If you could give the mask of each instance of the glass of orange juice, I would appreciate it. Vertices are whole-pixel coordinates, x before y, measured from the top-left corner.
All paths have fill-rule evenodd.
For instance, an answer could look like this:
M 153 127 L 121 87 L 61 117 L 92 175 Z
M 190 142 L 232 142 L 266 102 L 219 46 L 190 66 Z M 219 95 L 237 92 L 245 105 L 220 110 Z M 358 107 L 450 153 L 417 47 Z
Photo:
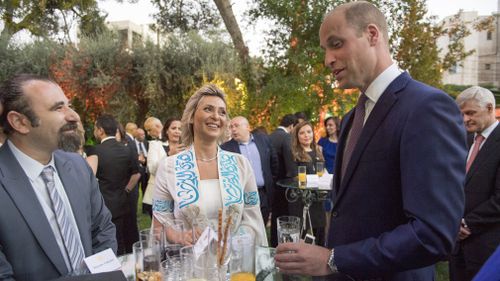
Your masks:
M 298 166 L 298 177 L 299 187 L 301 188 L 305 188 L 306 186 L 306 181 L 307 177 L 306 172 L 306 166 Z
M 319 176 L 317 177 L 322 177 L 324 173 L 324 162 L 319 161 L 317 162 L 316 163 L 316 174 Z

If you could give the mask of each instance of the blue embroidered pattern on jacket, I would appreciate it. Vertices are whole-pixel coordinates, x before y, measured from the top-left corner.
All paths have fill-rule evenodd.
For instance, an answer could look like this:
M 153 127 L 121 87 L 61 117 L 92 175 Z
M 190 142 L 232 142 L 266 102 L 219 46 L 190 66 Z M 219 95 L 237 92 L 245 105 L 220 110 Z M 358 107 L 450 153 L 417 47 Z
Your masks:
M 220 155 L 219 164 L 220 174 L 222 178 L 222 182 L 223 188 L 225 192 L 224 205 L 227 206 L 234 204 L 242 204 L 242 187 L 240 183 L 237 161 L 235 156 L 220 150 L 219 157 Z
M 259 197 L 256 191 L 252 191 L 250 192 L 245 192 L 244 195 L 244 203 L 247 205 L 258 205 L 259 201 Z
M 166 213 L 173 213 L 174 209 L 174 201 L 172 200 L 165 200 L 153 199 L 153 205 L 152 207 L 153 211 L 157 212 Z
M 195 202 L 199 199 L 198 183 L 198 179 L 195 170 L 194 156 L 192 151 L 188 149 L 188 151 L 181 153 L 176 157 L 175 170 L 176 183 L 177 195 L 179 198 L 179 210 Z

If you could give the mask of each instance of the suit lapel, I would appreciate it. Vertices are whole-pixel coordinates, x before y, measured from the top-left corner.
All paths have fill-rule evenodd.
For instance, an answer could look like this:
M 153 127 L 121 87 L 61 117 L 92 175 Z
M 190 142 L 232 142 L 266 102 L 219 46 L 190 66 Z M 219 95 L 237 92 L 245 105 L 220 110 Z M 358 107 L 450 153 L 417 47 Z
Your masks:
M 93 245 L 84 245 L 85 239 L 83 239 L 89 228 L 86 221 L 85 213 L 81 211 L 86 209 L 83 198 L 85 199 L 84 188 L 79 185 L 79 181 L 74 179 L 78 179 L 78 175 L 75 174 L 75 170 L 72 166 L 71 162 L 63 159 L 61 157 L 58 153 L 54 153 L 56 167 L 67 196 L 70 203 L 84 249 L 91 249 Z
M 489 157 L 496 155 L 500 144 L 500 124 L 498 124 L 491 134 L 486 140 L 480 150 L 466 175 L 465 185 L 467 185 L 472 176 L 476 173 L 483 163 L 487 161 Z
M 232 141 L 231 139 L 231 145 L 233 150 L 231 151 L 234 151 L 236 153 L 241 154 L 241 153 L 238 142 L 233 139 Z
M 354 109 L 345 115 L 343 120 L 344 124 L 341 128 L 340 133 L 335 162 L 335 185 L 334 184 L 336 194 L 339 192 L 340 184 L 341 167 L 344 155 L 343 155 L 345 148 L 349 131 L 351 127 L 353 121 L 353 117 Z M 337 196 L 333 197 L 337 199 Z
M 0 179 L 3 183 L 5 189 L 23 217 L 34 236 L 47 256 L 57 269 L 61 275 L 65 275 L 68 271 L 60 250 L 48 221 L 30 182 L 28 178 L 15 158 L 7 144 L 0 151 L 0 168 L 3 172 L 4 178 Z
M 397 93 L 403 89 L 411 78 L 407 73 L 402 73 L 390 84 L 378 100 L 365 123 L 364 127 L 353 152 L 343 179 L 341 179 L 340 186 L 336 198 L 336 202 L 340 199 L 348 184 L 351 179 L 353 174 L 366 147 L 377 130 L 384 120 L 391 109 L 398 99 Z M 349 129 L 350 131 L 351 124 L 348 125 L 343 133 L 342 138 L 346 140 Z M 342 153 L 345 146 L 345 142 L 342 145 Z M 353 123 L 350 119 L 348 123 Z

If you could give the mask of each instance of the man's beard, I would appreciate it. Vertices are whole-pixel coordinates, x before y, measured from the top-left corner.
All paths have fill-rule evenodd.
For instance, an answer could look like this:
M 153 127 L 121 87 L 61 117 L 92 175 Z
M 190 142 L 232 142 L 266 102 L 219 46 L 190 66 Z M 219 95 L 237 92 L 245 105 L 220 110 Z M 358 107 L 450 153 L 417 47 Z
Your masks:
M 58 133 L 58 148 L 68 152 L 78 152 L 83 145 L 83 139 L 81 135 L 77 129 L 77 123 L 68 123 L 62 127 L 61 127 Z

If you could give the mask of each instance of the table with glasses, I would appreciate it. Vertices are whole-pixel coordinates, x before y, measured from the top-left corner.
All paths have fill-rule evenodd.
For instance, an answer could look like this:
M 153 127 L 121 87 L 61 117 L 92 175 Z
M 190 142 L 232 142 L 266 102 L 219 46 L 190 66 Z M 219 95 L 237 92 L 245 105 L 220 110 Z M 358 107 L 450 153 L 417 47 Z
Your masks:
M 219 243 L 214 240 L 201 250 L 197 246 L 172 244 L 167 240 L 163 240 L 165 235 L 157 236 L 160 231 L 148 229 L 140 231 L 140 241 L 134 243 L 133 254 L 126 255 L 118 257 L 122 265 L 122 270 L 128 280 L 147 281 L 270 281 L 281 280 L 281 276 L 276 269 L 274 263 L 275 249 L 273 248 L 255 245 L 255 235 L 249 227 L 241 226 L 235 231 L 230 233 L 227 242 L 227 249 L 222 252 L 219 267 L 214 259 L 219 257 L 215 250 Z M 203 241 L 206 236 L 202 235 L 199 241 Z M 172 251 L 175 247 L 176 251 Z
M 306 221 L 309 221 L 309 228 L 312 233 L 312 227 L 310 217 L 309 209 L 314 202 L 325 201 L 330 199 L 331 193 L 331 188 L 326 186 L 320 185 L 318 183 L 305 185 L 299 182 L 298 176 L 294 178 L 288 178 L 277 181 L 277 185 L 281 187 L 286 189 L 285 194 L 286 200 L 291 203 L 301 200 L 304 206 L 303 209 L 302 225 L 301 234 L 308 229 L 307 228 Z

